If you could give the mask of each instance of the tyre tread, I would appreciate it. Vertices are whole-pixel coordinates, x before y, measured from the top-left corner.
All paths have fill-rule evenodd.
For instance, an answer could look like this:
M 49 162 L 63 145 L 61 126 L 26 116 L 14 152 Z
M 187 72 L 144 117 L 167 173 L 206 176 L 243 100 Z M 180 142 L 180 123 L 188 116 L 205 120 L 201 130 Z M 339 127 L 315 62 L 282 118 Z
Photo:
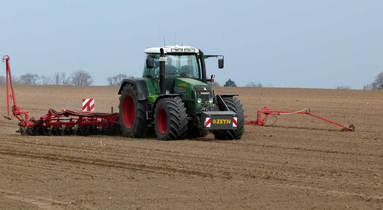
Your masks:
M 146 136 L 148 129 L 146 117 L 146 110 L 145 103 L 137 100 L 137 94 L 135 88 L 132 84 L 128 84 L 123 87 L 120 98 L 120 103 L 119 107 L 120 111 L 120 117 L 121 132 L 123 136 L 128 137 L 142 138 Z M 132 96 L 135 103 L 136 108 L 135 117 L 135 121 L 132 127 L 133 128 L 125 128 L 123 124 L 121 111 L 122 109 L 122 101 L 126 95 L 126 94 L 130 93 Z
M 160 99 L 157 104 L 156 111 L 157 112 L 159 108 L 165 108 L 168 114 L 168 121 L 167 130 L 165 134 L 163 135 L 159 133 L 157 129 L 157 124 L 155 127 L 156 133 L 158 138 L 162 140 L 169 140 L 182 139 L 186 138 L 188 121 L 185 106 L 181 98 L 177 97 L 168 97 L 170 98 L 166 98 Z M 157 123 L 157 120 L 155 119 L 155 123 Z M 157 114 L 156 115 L 155 113 L 155 117 L 157 116 Z

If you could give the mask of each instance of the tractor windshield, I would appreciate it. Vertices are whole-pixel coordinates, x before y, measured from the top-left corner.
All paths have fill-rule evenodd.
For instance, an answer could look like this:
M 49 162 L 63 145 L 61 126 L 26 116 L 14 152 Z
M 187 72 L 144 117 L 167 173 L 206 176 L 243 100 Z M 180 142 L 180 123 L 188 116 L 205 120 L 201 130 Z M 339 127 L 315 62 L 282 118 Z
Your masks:
M 199 61 L 196 54 L 167 54 L 166 57 L 165 68 L 166 78 L 179 78 L 179 77 L 199 79 L 201 78 L 200 70 Z M 154 69 L 145 69 L 144 76 L 149 76 L 155 78 L 159 76 L 159 60 L 160 56 L 157 54 L 150 54 L 148 55 L 154 58 Z

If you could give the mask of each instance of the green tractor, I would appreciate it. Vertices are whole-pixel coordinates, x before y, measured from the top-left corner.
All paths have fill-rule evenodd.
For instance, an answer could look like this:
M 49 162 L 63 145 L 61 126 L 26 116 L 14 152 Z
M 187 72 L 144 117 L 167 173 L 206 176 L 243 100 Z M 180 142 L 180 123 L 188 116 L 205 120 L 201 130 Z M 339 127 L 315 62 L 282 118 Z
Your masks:
M 166 47 L 151 48 L 145 49 L 146 57 L 146 64 L 144 69 L 143 78 L 135 79 L 124 79 L 118 92 L 120 96 L 119 115 L 121 131 L 123 136 L 141 138 L 145 137 L 154 130 L 157 138 L 163 140 L 167 140 L 202 137 L 207 135 L 209 131 L 213 132 L 215 139 L 229 140 L 241 138 L 244 131 L 244 112 L 242 104 L 235 94 L 226 94 L 216 95 L 210 84 L 215 81 L 213 74 L 208 80 L 206 77 L 205 59 L 212 57 L 218 58 L 218 67 L 223 69 L 224 63 L 224 59 L 222 55 L 206 55 L 199 49 L 188 46 L 164 46 Z

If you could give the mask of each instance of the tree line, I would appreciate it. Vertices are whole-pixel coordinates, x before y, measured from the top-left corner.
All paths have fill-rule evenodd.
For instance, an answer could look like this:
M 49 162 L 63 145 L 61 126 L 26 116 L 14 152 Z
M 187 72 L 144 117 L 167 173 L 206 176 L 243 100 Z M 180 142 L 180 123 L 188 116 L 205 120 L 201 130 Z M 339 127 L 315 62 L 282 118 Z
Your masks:
M 364 86 L 363 89 L 381 90 L 383 90 L 383 72 L 380 72 L 375 78 L 375 80 L 371 83 Z
M 383 72 L 380 72 L 375 78 L 373 82 L 364 86 L 363 89 L 368 90 L 383 90 Z M 234 80 L 229 79 L 224 83 L 224 87 L 237 87 L 237 86 Z M 262 83 L 250 82 L 245 85 L 247 87 L 263 87 Z M 344 85 L 340 85 L 335 88 L 337 89 L 351 89 L 351 87 Z M 218 85 L 219 87 L 219 84 Z
M 88 86 L 93 84 L 93 79 L 90 73 L 86 71 L 82 70 L 77 71 L 72 73 L 73 74 L 68 75 L 64 72 L 59 72 L 55 73 L 52 77 L 48 77 L 48 76 L 29 73 L 24 74 L 18 77 L 13 76 L 13 83 L 21 85 L 61 85 L 84 86 Z M 124 74 L 118 74 L 107 78 L 108 84 L 111 86 L 117 86 L 121 84 L 122 80 L 129 78 L 135 78 Z M 0 76 L 0 85 L 6 85 L 6 76 Z
M 54 74 L 53 77 L 47 77 L 47 76 L 28 73 L 22 75 L 18 77 L 14 77 L 13 80 L 14 84 L 27 85 L 61 85 L 84 86 L 88 86 L 93 83 L 93 79 L 89 72 L 82 70 L 78 70 L 69 75 L 64 72 L 59 72 Z M 380 72 L 375 78 L 373 82 L 364 86 L 363 89 L 383 90 L 383 72 Z M 135 78 L 122 73 L 107 78 L 108 85 L 113 86 L 119 86 L 124 79 L 131 78 Z M 237 87 L 237 84 L 233 80 L 229 78 L 223 85 L 225 87 Z M 245 85 L 247 87 L 256 87 L 260 88 L 264 86 L 260 83 L 250 82 Z M 4 76 L 0 76 L 0 85 L 4 85 L 6 83 L 6 79 Z M 341 85 L 335 88 L 338 89 L 350 89 L 350 86 Z M 215 81 L 209 84 L 216 87 L 222 86 L 217 82 Z
M 13 76 L 13 82 L 14 84 L 25 85 L 63 85 L 84 86 L 88 86 L 92 84 L 93 82 L 92 76 L 87 72 L 83 70 L 79 70 L 74 72 L 70 75 L 68 75 L 64 72 L 59 72 L 55 73 L 52 77 L 48 77 L 48 76 L 29 73 L 24 74 L 18 77 Z M 0 76 L 0 85 L 2 85 L 6 84 L 6 79 L 4 76 Z
M 236 82 L 230 79 L 229 79 L 224 83 L 224 87 L 237 87 L 237 84 L 235 83 Z M 258 83 L 256 82 L 252 81 L 248 83 L 244 86 L 247 87 L 257 87 L 261 88 L 264 86 L 260 83 Z

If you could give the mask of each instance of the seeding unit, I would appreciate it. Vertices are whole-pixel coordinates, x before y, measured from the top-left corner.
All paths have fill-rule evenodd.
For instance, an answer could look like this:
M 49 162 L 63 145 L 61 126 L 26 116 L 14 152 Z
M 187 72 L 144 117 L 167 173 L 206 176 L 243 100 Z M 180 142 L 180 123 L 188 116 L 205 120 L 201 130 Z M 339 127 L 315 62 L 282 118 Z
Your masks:
M 42 116 L 38 119 L 32 118 L 29 117 L 29 112 L 21 109 L 17 104 L 13 84 L 11 70 L 9 62 L 10 58 L 6 55 L 2 58 L 6 65 L 6 92 L 8 115 L 4 117 L 10 120 L 10 110 L 19 121 L 19 132 L 23 135 L 68 135 L 75 134 L 80 135 L 101 134 L 99 133 L 108 134 L 119 134 L 119 117 L 118 113 L 107 113 L 80 111 L 65 109 L 61 111 L 56 111 L 50 108 L 47 114 Z

